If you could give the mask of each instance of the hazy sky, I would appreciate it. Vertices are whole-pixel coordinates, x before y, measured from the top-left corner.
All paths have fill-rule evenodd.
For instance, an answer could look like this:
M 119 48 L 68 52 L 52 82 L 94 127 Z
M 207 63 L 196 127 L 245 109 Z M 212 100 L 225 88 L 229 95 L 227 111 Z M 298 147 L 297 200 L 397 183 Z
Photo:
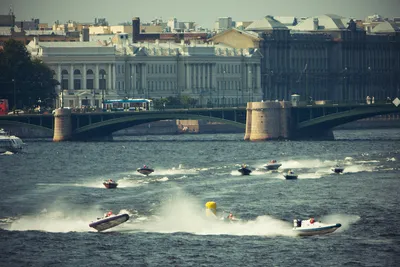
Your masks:
M 8 14 L 11 4 L 17 20 L 29 20 L 33 18 L 39 18 L 41 22 L 46 22 L 51 24 L 58 19 L 61 23 L 70 20 L 81 22 L 93 22 L 95 18 L 106 18 L 111 25 L 126 21 L 131 21 L 132 17 L 140 17 L 142 22 L 149 22 L 156 17 L 165 20 L 174 16 L 180 21 L 193 21 L 205 27 L 211 28 L 217 17 L 231 16 L 234 21 L 258 20 L 267 15 L 284 16 L 315 16 L 330 13 L 352 18 L 362 19 L 369 15 L 376 14 L 391 18 L 400 16 L 400 0 L 271 0 L 169 0 L 68 0 L 0 0 L 0 14 Z

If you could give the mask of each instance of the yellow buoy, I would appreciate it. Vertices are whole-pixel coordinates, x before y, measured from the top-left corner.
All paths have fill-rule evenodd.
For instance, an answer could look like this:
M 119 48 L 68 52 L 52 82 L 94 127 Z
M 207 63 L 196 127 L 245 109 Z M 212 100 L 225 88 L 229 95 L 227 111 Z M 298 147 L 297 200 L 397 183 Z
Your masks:
M 216 202 L 210 201 L 205 204 L 206 210 L 206 215 L 208 216 L 212 215 L 215 216 L 216 214 L 216 209 L 217 207 Z

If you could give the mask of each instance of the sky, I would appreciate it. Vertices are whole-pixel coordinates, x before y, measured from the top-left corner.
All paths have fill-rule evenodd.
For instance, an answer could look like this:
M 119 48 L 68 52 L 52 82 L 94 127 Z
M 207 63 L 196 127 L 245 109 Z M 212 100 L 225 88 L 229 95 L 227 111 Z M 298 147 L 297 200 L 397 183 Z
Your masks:
M 235 21 L 251 21 L 260 19 L 267 15 L 278 16 L 292 16 L 301 17 L 316 16 L 326 14 L 334 14 L 350 18 L 363 19 L 369 15 L 378 14 L 386 18 L 400 17 L 400 0 L 239 0 L 201 0 L 197 1 L 191 0 L 105 0 L 0 0 L 0 14 L 8 14 L 11 5 L 17 20 L 29 20 L 33 18 L 39 18 L 41 22 L 52 24 L 57 20 L 63 23 L 69 20 L 80 22 L 94 22 L 94 18 L 105 18 L 112 26 L 122 22 L 131 21 L 133 17 L 140 17 L 141 22 L 149 22 L 155 18 L 161 18 L 165 21 L 175 16 L 178 21 L 193 21 L 206 28 L 212 28 L 218 17 L 230 16 Z

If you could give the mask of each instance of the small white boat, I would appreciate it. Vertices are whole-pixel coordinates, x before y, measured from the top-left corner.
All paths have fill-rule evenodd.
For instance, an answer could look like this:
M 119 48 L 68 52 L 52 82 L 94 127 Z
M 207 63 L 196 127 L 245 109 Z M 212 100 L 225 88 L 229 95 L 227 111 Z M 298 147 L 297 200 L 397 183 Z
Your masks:
M 4 129 L 0 129 L 0 153 L 3 153 L 8 151 L 11 152 L 17 152 L 21 151 L 24 145 L 23 141 L 18 137 L 13 135 L 11 135 L 4 131 Z
M 285 179 L 290 180 L 297 179 L 298 177 L 298 175 L 293 172 L 294 171 L 290 170 L 282 176 L 286 177 L 285 178 Z
M 325 224 L 321 222 L 314 221 L 314 219 L 312 218 L 308 220 L 304 220 L 294 219 L 294 224 L 293 231 L 294 231 L 300 236 L 304 236 L 321 235 L 331 233 L 335 231 L 342 226 L 341 225 L 340 223 L 330 224 Z
M 280 167 L 281 167 L 282 164 L 279 163 L 275 160 L 271 160 L 271 161 L 263 166 L 265 168 L 268 170 L 276 170 Z
M 129 215 L 125 213 L 123 214 L 118 214 L 114 215 L 114 214 L 107 213 L 103 218 L 99 218 L 95 221 L 89 224 L 89 227 L 91 227 L 95 229 L 100 232 L 111 228 L 119 225 L 129 220 Z
M 344 167 L 337 165 L 331 169 L 334 173 L 343 173 L 344 169 Z

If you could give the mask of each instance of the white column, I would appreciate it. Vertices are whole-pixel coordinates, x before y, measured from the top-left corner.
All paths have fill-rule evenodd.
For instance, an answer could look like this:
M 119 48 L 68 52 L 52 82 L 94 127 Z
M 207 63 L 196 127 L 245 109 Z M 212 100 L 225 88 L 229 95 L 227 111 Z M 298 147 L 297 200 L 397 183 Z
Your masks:
M 112 77 L 112 82 L 110 90 L 111 89 L 115 91 L 116 87 L 115 89 L 116 81 L 116 66 L 114 63 L 112 66 L 112 73 L 110 73 L 110 80 Z
M 203 89 L 206 88 L 206 64 L 202 64 L 202 87 Z
M 108 64 L 108 69 L 106 78 L 107 80 L 107 89 L 110 90 L 112 89 L 112 64 L 110 64 L 112 63 Z
M 82 74 L 83 80 L 82 85 L 82 89 L 87 89 L 87 83 L 86 70 L 87 72 L 86 68 L 86 64 L 83 64 L 83 76 Z
M 212 81 L 211 88 L 215 89 L 216 87 L 216 74 L 217 76 L 216 69 L 216 64 L 214 64 L 216 63 L 212 64 L 212 69 L 211 73 L 212 77 Z
M 98 90 L 100 89 L 99 86 L 99 66 L 97 63 L 95 66 L 94 84 L 94 88 Z
M 259 93 L 261 86 L 261 73 L 260 66 L 258 63 L 256 66 L 256 74 L 255 72 L 256 78 L 256 83 L 257 93 Z
M 58 64 L 57 69 L 57 79 L 60 83 L 61 85 L 62 81 L 62 77 L 61 73 L 62 71 L 61 64 Z
M 147 65 L 143 64 L 141 66 L 141 79 L 142 83 L 141 84 L 143 91 L 144 98 L 148 97 L 147 96 L 147 83 L 146 70 L 146 66 Z
M 186 72 L 186 90 L 190 90 L 190 82 L 191 78 L 190 73 L 190 64 L 186 63 L 188 64 L 185 64 Z
M 137 65 L 136 64 L 132 64 L 132 82 L 133 94 L 135 98 L 137 94 L 136 82 L 137 78 L 136 75 L 136 71 Z
M 74 90 L 74 73 L 73 75 L 74 70 L 74 66 L 72 63 L 70 66 L 70 73 L 69 86 L 70 90 Z

